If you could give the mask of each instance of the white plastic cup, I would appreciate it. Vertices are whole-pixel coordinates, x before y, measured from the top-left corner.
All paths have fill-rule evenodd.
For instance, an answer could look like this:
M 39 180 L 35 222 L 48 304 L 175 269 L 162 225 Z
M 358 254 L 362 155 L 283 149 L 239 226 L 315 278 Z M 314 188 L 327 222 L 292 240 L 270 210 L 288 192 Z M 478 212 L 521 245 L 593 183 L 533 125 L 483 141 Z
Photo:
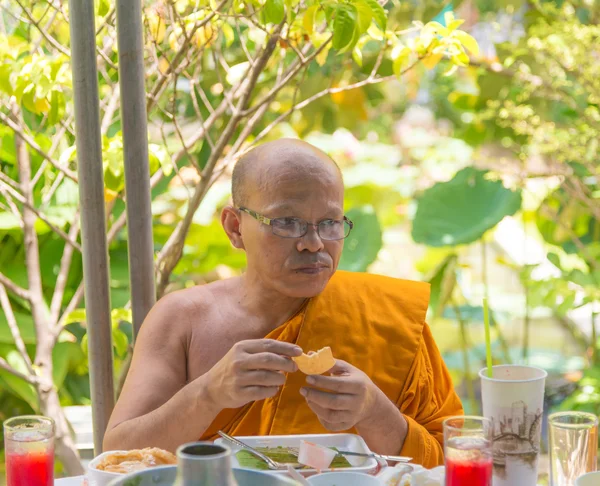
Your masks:
M 575 483 L 576 486 L 596 486 L 600 485 L 600 471 L 596 472 L 593 472 L 585 474 L 577 479 Z
M 493 457 L 494 461 L 493 478 L 493 486 L 537 486 L 537 469 L 543 412 L 545 380 L 548 372 L 535 367 L 514 365 L 493 366 L 493 378 L 487 377 L 487 367 L 479 372 L 482 388 L 483 416 L 493 421 Z

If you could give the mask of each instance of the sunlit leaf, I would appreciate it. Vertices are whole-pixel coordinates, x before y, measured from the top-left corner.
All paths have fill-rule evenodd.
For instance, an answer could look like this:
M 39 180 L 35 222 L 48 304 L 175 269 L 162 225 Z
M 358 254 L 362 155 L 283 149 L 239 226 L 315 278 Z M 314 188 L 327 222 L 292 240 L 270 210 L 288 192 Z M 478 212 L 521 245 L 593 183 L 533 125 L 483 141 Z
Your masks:
M 367 0 L 357 0 L 354 4 L 356 8 L 358 13 L 357 22 L 357 26 L 358 34 L 360 35 L 366 32 L 370 26 L 372 22 L 373 18 L 373 13 L 372 9 Z
M 314 26 L 316 18 L 316 15 L 318 8 L 317 4 L 312 6 L 308 7 L 305 11 L 303 15 L 303 27 L 310 36 L 314 30 Z
M 429 69 L 433 69 L 440 61 L 443 57 L 443 55 L 441 54 L 431 54 L 433 55 L 426 56 L 422 61 L 425 66 Z
M 479 56 L 480 51 L 479 46 L 476 40 L 469 34 L 463 31 L 454 31 L 453 36 L 457 38 L 466 49 L 474 56 Z
M 231 47 L 235 40 L 235 34 L 233 28 L 229 23 L 225 22 L 221 25 L 221 30 L 224 36 L 225 40 L 225 45 L 227 48 Z
M 387 15 L 385 10 L 377 0 L 364 0 L 371 8 L 375 22 L 381 31 L 385 32 L 387 25 Z

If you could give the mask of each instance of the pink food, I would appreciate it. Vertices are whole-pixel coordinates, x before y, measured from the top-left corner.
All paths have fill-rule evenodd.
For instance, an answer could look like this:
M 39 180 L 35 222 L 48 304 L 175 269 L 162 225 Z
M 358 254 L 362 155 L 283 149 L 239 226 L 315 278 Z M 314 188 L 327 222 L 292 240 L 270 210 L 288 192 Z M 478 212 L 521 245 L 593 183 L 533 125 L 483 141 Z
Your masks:
M 319 471 L 329 468 L 337 453 L 336 451 L 323 446 L 306 441 L 301 441 L 300 446 L 298 460 L 299 463 L 310 467 Z

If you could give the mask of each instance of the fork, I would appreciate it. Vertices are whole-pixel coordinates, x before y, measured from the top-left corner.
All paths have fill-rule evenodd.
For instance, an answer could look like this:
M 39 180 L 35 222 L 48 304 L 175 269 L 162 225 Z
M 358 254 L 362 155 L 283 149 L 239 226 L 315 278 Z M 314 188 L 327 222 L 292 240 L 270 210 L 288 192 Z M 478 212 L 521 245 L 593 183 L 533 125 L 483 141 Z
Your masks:
M 305 467 L 298 463 L 282 463 L 275 461 L 247 444 L 235 438 L 230 436 L 222 431 L 218 431 L 218 433 L 221 437 L 234 444 L 242 448 L 247 450 L 256 456 L 264 461 L 270 469 L 275 470 L 287 470 L 288 466 L 295 468 L 300 468 Z
M 350 451 L 336 450 L 338 455 L 347 456 L 355 456 L 369 458 L 379 458 L 388 461 L 396 462 L 405 463 L 412 461 L 412 457 L 401 456 L 397 456 L 383 455 L 371 452 L 367 453 L 354 452 Z M 297 457 L 299 456 L 299 450 L 296 448 L 290 448 L 289 451 L 291 454 Z

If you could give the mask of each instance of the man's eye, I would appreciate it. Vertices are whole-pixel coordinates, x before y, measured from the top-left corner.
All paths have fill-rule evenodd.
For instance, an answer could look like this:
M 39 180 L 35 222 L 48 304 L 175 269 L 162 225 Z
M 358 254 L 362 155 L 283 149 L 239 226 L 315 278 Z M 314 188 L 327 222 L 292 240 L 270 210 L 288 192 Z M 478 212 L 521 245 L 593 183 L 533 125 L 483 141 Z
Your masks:
M 335 220 L 324 220 L 319 223 L 323 226 L 334 226 L 339 223 Z
M 284 226 L 294 226 L 298 224 L 299 224 L 299 220 L 296 218 L 281 218 L 280 220 L 280 224 Z

